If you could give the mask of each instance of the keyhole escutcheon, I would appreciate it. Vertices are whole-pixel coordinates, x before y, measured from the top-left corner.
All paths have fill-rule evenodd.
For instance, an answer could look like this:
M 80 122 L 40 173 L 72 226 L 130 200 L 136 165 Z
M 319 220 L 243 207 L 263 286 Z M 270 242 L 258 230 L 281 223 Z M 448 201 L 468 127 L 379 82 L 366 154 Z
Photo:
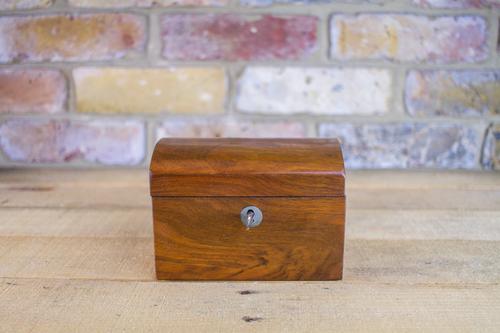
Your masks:
M 262 211 L 258 208 L 254 206 L 247 206 L 241 210 L 240 217 L 241 221 L 246 228 L 248 229 L 256 227 L 261 224 L 263 217 Z

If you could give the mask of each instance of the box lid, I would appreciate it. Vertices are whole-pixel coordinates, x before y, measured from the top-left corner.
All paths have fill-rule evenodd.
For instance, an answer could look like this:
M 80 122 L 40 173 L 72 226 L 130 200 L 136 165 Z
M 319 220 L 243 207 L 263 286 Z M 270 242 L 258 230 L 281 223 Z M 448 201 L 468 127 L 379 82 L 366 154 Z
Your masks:
M 150 189 L 152 197 L 163 196 L 295 196 L 344 196 L 345 175 L 343 159 L 339 141 L 335 139 L 188 139 L 166 138 L 160 140 L 155 147 L 150 166 Z

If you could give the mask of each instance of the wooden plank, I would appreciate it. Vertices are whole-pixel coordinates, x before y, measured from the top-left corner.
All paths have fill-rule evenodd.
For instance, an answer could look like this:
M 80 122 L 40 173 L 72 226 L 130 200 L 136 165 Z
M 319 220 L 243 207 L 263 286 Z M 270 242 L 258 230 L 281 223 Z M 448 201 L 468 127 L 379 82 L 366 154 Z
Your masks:
M 18 184 L 28 184 L 39 185 L 56 183 L 62 185 L 64 184 L 73 186 L 93 184 L 104 186 L 109 186 L 109 184 L 148 187 L 149 175 L 148 170 L 140 168 L 135 169 L 131 168 L 65 168 L 61 169 L 57 168 L 20 168 L 0 169 L 0 186 L 10 186 Z
M 462 275 L 469 281 L 497 281 L 499 259 L 495 254 L 499 242 L 480 242 L 438 241 L 445 238 L 498 240 L 498 212 L 408 211 L 352 211 L 348 213 L 345 279 L 396 281 L 442 281 L 443 275 L 447 280 L 458 281 Z M 6 276 L 35 276 L 64 277 L 148 279 L 152 277 L 152 245 L 151 217 L 149 209 L 129 210 L 100 210 L 92 211 L 77 209 L 72 210 L 50 209 L 2 209 L 0 213 L 0 250 L 0 271 Z M 407 239 L 438 240 L 433 242 L 413 241 L 382 242 L 375 239 Z M 477 280 L 472 276 L 483 265 L 490 267 L 479 274 Z M 125 273 L 119 269 L 122 265 L 134 268 Z M 77 266 L 75 262 L 80 256 L 82 261 Z M 488 278 L 487 274 L 491 271 L 495 273 Z M 140 263 L 140 258 L 145 258 L 146 262 Z M 16 237 L 12 236 L 39 236 L 35 237 Z M 375 241 L 361 241 L 368 238 Z M 452 276 L 446 276 L 448 271 Z
M 398 210 L 368 209 L 349 209 L 347 213 L 346 234 L 346 239 L 401 240 L 436 240 L 443 239 L 500 241 L 500 210 L 492 211 L 450 210 Z
M 421 190 L 434 189 L 481 190 L 496 190 L 500 189 L 500 173 L 496 172 L 472 171 L 450 170 L 443 171 L 425 170 L 348 170 L 346 176 L 346 185 L 348 188 L 361 190 L 370 189 L 388 189 L 386 190 L 405 189 Z
M 151 208 L 151 199 L 147 187 L 143 186 L 124 185 L 116 186 L 112 184 L 102 184 L 96 187 L 92 184 L 80 185 L 76 186 L 64 184 L 48 183 L 41 185 L 18 185 L 5 188 L 0 188 L 0 208 L 5 207 L 49 207 L 72 208 Z
M 38 170 L 28 169 L 0 170 L 0 207 L 71 207 L 75 208 L 136 207 L 151 207 L 151 202 L 149 191 L 149 176 L 147 171 L 142 169 L 42 169 Z
M 352 189 L 450 189 L 473 190 L 500 190 L 500 174 L 496 172 L 462 171 L 404 170 L 347 170 L 346 185 Z M 37 185 L 51 183 L 73 185 L 98 184 L 106 187 L 113 184 L 120 185 L 148 187 L 149 173 L 146 169 L 126 169 L 112 168 L 80 169 L 76 168 L 66 169 L 47 168 L 43 169 L 0 169 L 0 187 L 16 184 L 33 184 Z
M 344 270 L 344 277 L 346 281 L 364 281 L 392 283 L 500 283 L 500 241 L 466 241 L 444 240 L 428 240 L 424 241 L 412 240 L 395 241 L 375 240 L 350 240 L 346 242 Z
M 0 315 L 1 331 L 169 331 L 332 331 L 454 331 L 498 331 L 500 303 L 499 181 L 498 174 L 455 173 L 359 172 L 348 178 L 347 236 L 344 281 L 329 283 L 167 283 L 154 281 L 150 205 L 146 172 L 139 170 L 108 170 L 77 171 L 0 172 L 0 205 L 15 207 L 42 207 L 37 209 L 5 208 L 0 210 L 0 276 L 9 277 L 0 280 Z
M 390 283 L 500 283 L 500 241 L 470 241 L 438 240 L 412 241 L 348 240 L 346 244 L 345 252 L 344 279 L 348 281 L 366 281 Z M 154 269 L 153 243 L 151 238 L 97 238 L 75 237 L 14 237 L 0 237 L 0 277 L 109 279 L 128 280 L 154 280 Z
M 141 186 L 129 186 L 123 185 L 115 187 L 110 184 L 95 187 L 90 184 L 78 186 L 49 184 L 32 186 L 20 185 L 0 189 L 0 207 L 46 207 L 79 208 L 151 208 L 151 199 L 147 187 Z M 347 207 L 358 209 L 459 209 L 482 210 L 500 210 L 500 190 L 423 190 L 385 190 L 381 189 L 351 190 L 347 188 Z
M 372 209 L 453 209 L 498 210 L 500 206 L 500 174 L 493 173 L 458 172 L 454 173 L 434 172 L 411 172 L 407 171 L 390 173 L 383 171 L 371 171 L 367 172 L 352 172 L 347 177 L 347 208 Z M 80 208 L 140 208 L 150 208 L 151 204 L 147 171 L 142 170 L 105 170 L 74 171 L 60 170 L 22 171 L 18 172 L 0 171 L 0 207 L 57 207 Z
M 152 212 L 150 208 L 127 209 L 71 209 L 49 208 L 2 208 L 0 212 L 0 236 L 32 236 L 65 237 L 126 238 L 153 237 L 153 226 Z
M 0 237 L 0 277 L 74 278 L 110 279 L 131 280 L 154 280 L 154 266 L 153 243 L 152 238 L 112 238 L 60 237 Z
M 196 332 L 279 332 L 283 331 L 302 332 L 329 332 L 334 328 L 336 332 L 378 332 L 383 331 L 430 332 L 497 332 L 500 325 L 500 285 L 394 285 L 336 282 L 291 282 L 197 283 L 97 281 L 89 280 L 58 280 L 0 279 L 0 293 L 4 306 L 0 306 L 0 321 L 5 332 L 142 332 L 149 331 Z
M 399 240 L 436 240 L 440 239 L 500 241 L 500 211 L 424 210 L 369 210 L 349 209 L 347 214 L 346 233 L 346 239 Z M 60 237 L 93 237 L 97 238 L 126 237 L 152 237 L 152 213 L 150 208 L 126 209 L 99 209 L 95 210 L 81 209 L 37 208 L 5 208 L 0 210 L 0 236 L 37 236 Z
M 347 188 L 347 208 L 368 209 L 435 209 L 439 210 L 444 209 L 473 210 L 500 210 L 500 190 L 468 190 L 436 189 L 410 189 L 406 190 L 378 189 L 351 189 Z

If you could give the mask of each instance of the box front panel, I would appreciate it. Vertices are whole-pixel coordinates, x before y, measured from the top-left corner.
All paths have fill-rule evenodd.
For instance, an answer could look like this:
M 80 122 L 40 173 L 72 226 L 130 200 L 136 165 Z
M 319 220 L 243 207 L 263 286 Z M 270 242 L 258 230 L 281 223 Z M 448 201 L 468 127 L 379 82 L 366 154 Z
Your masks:
M 345 197 L 310 198 L 266 197 L 229 197 L 196 198 L 154 197 L 153 205 L 156 264 L 156 270 L 158 279 L 177 280 L 336 280 L 342 278 L 342 266 L 344 243 Z M 249 206 L 256 206 L 262 213 L 262 222 L 256 227 L 248 228 L 243 224 L 240 216 L 241 210 Z

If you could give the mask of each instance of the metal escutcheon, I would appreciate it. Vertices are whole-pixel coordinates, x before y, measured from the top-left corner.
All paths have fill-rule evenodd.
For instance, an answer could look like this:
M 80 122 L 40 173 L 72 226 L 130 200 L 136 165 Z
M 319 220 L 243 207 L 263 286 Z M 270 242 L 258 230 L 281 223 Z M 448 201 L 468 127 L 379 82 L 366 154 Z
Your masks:
M 248 206 L 244 208 L 243 208 L 240 214 L 240 218 L 242 223 L 248 229 L 256 227 L 261 224 L 263 217 L 262 211 L 258 208 L 254 206 Z

